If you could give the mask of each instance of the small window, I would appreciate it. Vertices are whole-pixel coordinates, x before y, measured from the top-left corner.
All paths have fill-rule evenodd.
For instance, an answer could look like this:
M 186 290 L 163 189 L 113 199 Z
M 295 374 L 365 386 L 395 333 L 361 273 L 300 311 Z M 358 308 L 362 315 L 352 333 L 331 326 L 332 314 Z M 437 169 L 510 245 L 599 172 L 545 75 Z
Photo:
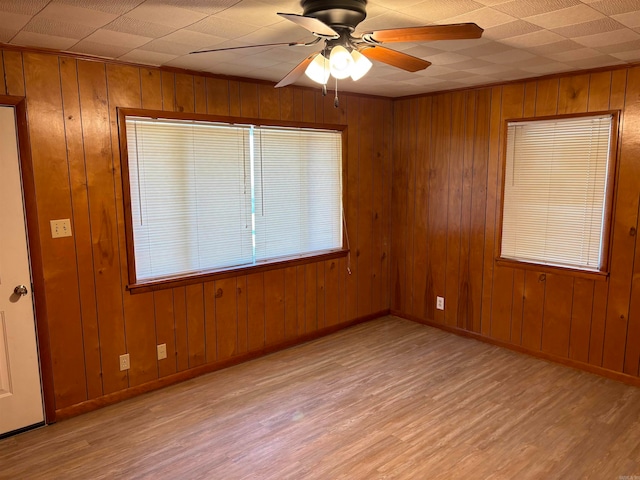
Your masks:
M 507 122 L 507 131 L 502 229 L 501 258 L 523 262 L 597 272 L 605 269 L 608 236 L 607 213 L 611 203 L 611 173 L 614 160 L 614 136 L 616 117 L 611 114 L 537 120 L 513 121 Z
M 342 134 L 337 130 L 244 124 L 124 115 L 126 134 L 127 170 L 129 210 L 128 233 L 131 283 L 138 284 L 222 271 L 342 249 Z

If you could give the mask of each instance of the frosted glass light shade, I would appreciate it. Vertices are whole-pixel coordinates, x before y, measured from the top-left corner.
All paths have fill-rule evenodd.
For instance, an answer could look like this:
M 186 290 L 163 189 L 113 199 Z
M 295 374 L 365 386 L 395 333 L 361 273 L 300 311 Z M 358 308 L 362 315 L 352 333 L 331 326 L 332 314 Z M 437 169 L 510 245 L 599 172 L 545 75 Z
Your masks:
M 348 50 L 341 46 L 336 46 L 331 50 L 330 59 L 330 72 L 332 76 L 338 79 L 343 79 L 348 77 L 352 73 L 352 69 L 354 64 L 354 60 Z
M 317 83 L 325 85 L 328 81 L 330 75 L 329 62 L 320 52 L 309 65 L 305 71 L 305 74 L 312 80 Z
M 350 53 L 354 61 L 354 64 L 351 71 L 351 77 L 355 82 L 361 78 L 369 71 L 372 66 L 372 62 L 358 51 L 354 50 Z

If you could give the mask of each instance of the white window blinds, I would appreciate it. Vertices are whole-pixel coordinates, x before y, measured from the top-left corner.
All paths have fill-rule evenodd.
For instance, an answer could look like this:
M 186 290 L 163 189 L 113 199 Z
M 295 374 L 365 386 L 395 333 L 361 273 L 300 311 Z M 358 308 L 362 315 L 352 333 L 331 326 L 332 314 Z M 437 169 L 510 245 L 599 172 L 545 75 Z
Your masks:
M 509 259 L 597 271 L 601 266 L 602 241 L 604 226 L 605 198 L 611 137 L 612 115 L 595 116 L 539 121 L 512 122 L 508 123 L 501 256 Z
M 341 213 L 341 132 L 300 129 L 270 128 L 205 122 L 127 117 L 126 124 L 136 278 L 138 282 L 251 264 L 276 257 L 311 253 L 315 251 L 340 248 L 342 244 Z
M 329 131 L 273 128 L 261 128 L 256 131 L 255 143 L 260 157 L 256 161 L 255 213 L 256 225 L 256 256 L 258 260 L 335 248 L 342 245 L 341 200 L 341 136 Z

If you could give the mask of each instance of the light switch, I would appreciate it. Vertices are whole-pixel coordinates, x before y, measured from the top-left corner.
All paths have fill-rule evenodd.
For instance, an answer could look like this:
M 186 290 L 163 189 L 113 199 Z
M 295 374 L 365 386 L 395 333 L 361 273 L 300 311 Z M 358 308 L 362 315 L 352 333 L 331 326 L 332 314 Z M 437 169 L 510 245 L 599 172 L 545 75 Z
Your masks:
M 69 237 L 72 236 L 71 228 L 70 219 L 59 219 L 50 221 L 52 239 L 53 238 Z

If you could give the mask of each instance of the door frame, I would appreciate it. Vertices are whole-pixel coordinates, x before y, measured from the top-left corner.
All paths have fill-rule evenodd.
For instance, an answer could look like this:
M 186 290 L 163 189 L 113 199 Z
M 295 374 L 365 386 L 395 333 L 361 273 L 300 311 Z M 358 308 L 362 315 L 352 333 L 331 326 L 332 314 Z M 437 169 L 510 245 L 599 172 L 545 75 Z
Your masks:
M 55 401 L 49 329 L 45 292 L 45 287 L 40 234 L 39 227 L 34 174 L 29 136 L 27 108 L 25 97 L 0 95 L 0 106 L 9 106 L 15 109 L 23 198 L 27 230 L 28 252 L 34 301 L 34 311 L 36 330 L 36 336 L 46 423 L 55 423 Z

